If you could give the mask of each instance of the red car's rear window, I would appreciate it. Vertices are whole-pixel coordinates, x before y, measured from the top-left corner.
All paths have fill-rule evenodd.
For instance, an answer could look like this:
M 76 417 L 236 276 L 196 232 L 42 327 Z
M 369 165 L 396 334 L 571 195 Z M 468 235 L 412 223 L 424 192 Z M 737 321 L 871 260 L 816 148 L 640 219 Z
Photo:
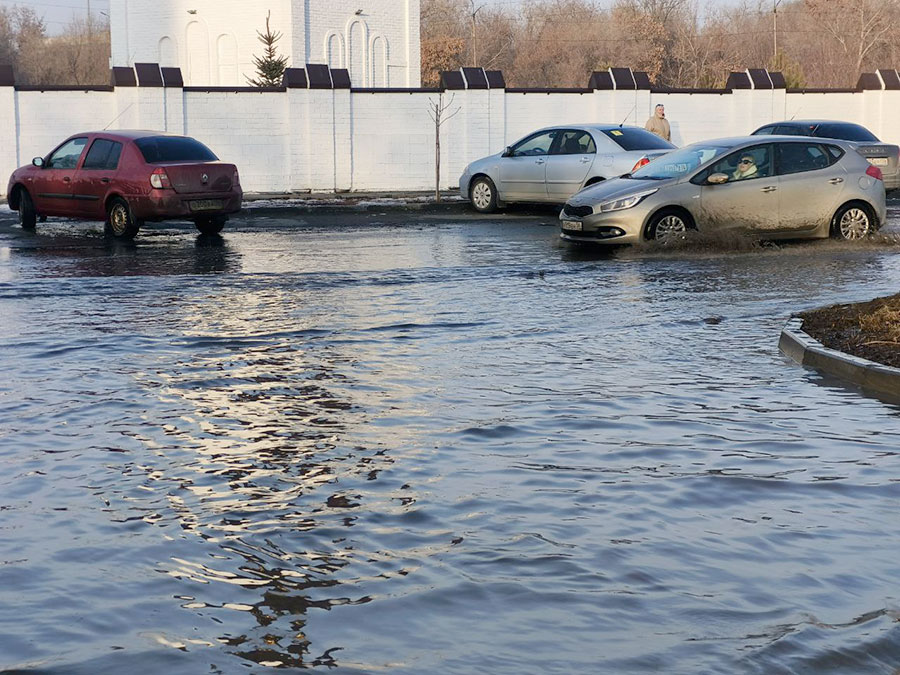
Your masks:
M 146 162 L 151 164 L 160 163 L 186 161 L 214 161 L 218 159 L 206 146 L 192 138 L 182 137 L 159 136 L 136 139 L 135 143 L 141 152 Z

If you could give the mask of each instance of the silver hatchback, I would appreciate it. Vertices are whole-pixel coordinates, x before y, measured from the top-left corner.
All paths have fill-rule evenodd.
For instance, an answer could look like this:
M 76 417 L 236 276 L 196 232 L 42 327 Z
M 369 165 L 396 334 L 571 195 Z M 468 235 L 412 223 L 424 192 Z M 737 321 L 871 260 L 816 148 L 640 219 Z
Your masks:
M 635 166 L 667 153 L 675 148 L 671 143 L 641 128 L 631 126 L 602 124 L 554 126 L 538 130 L 506 148 L 503 152 L 477 160 L 466 167 L 459 181 L 460 192 L 479 212 L 491 212 L 511 202 L 540 202 L 560 204 L 583 187 L 633 171 Z
M 866 161 L 849 142 L 805 138 L 752 136 L 701 142 L 677 150 L 628 175 L 587 188 L 568 199 L 560 215 L 562 238 L 569 241 L 608 244 L 624 244 L 683 235 L 687 230 L 737 230 L 764 239 L 833 237 L 850 240 L 862 238 L 880 228 L 886 217 L 885 190 L 880 169 Z

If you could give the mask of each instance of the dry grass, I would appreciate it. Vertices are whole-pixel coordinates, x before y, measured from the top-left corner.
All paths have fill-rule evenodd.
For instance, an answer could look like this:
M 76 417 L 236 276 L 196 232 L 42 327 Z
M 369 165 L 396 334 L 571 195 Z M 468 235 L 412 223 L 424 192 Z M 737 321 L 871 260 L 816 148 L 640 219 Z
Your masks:
M 803 321 L 803 330 L 827 347 L 891 366 L 900 367 L 900 294 L 861 303 L 831 306 L 799 314 Z

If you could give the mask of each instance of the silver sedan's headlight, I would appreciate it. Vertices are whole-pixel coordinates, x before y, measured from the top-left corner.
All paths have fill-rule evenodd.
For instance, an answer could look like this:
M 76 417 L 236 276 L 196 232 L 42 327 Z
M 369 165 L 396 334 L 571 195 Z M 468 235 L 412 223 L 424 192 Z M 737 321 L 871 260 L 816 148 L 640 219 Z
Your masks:
M 598 211 L 602 213 L 621 210 L 631 208 L 635 206 L 645 198 L 657 192 L 659 188 L 654 188 L 642 192 L 633 194 L 622 198 L 601 203 L 599 206 Z

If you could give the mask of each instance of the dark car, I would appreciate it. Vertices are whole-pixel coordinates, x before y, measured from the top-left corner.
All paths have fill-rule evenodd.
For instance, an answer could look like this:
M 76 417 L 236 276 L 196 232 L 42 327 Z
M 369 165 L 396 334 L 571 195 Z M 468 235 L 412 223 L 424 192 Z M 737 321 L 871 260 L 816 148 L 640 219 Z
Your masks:
M 26 229 L 34 229 L 38 220 L 42 221 L 49 215 L 105 222 L 105 233 L 116 238 L 132 239 L 145 221 L 191 219 L 202 234 L 214 234 L 221 231 L 229 215 L 240 210 L 243 196 L 236 165 L 221 162 L 209 148 L 193 138 L 152 131 L 100 131 L 76 134 L 63 142 L 45 157 L 37 157 L 28 165 L 15 170 L 10 178 L 7 192 L 10 209 L 18 211 L 20 224 Z
M 900 146 L 883 143 L 871 132 L 861 125 L 849 122 L 829 120 L 789 120 L 765 125 L 754 131 L 752 135 L 779 135 L 808 136 L 849 141 L 856 145 L 858 153 L 881 170 L 885 187 L 888 191 L 900 188 Z

